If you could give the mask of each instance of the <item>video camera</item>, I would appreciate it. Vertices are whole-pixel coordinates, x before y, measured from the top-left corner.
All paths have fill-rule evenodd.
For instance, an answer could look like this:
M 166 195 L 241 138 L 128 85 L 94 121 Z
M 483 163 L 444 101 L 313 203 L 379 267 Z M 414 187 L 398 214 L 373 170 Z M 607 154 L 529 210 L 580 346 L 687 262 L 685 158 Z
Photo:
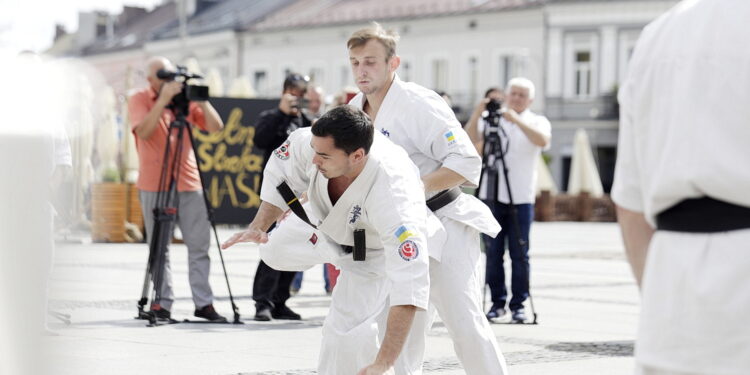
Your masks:
M 191 79 L 199 79 L 204 77 L 188 72 L 186 67 L 178 65 L 176 71 L 171 71 L 163 69 L 159 69 L 156 74 L 157 78 L 166 81 L 173 81 L 179 79 L 182 84 L 182 91 L 173 97 L 172 101 L 169 106 L 175 111 L 179 111 L 186 116 L 188 115 L 190 101 L 207 101 L 209 98 L 208 86 L 200 85 L 191 85 L 186 82 Z
M 500 101 L 495 99 L 490 99 L 486 106 L 486 110 L 483 114 L 483 117 L 490 129 L 490 131 L 495 131 L 499 125 L 499 121 L 503 113 L 502 104 L 504 104 Z

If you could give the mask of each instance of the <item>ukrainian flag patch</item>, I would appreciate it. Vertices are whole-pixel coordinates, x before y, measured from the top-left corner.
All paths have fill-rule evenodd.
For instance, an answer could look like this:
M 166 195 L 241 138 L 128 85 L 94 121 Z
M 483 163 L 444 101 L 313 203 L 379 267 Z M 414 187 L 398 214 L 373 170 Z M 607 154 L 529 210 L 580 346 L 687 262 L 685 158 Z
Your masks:
M 454 135 L 452 131 L 449 131 L 445 133 L 444 136 L 446 139 L 448 146 L 452 146 L 456 144 L 456 140 Z
M 414 236 L 414 234 L 404 226 L 402 225 L 397 229 L 395 233 L 395 237 L 397 237 L 400 242 L 402 242 L 408 238 Z

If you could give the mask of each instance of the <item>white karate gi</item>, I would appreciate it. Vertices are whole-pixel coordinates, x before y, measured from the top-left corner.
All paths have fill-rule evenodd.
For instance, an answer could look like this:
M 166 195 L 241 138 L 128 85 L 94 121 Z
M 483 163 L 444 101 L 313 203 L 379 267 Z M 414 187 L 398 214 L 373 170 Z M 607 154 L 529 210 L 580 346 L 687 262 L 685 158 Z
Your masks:
M 437 310 L 453 340 L 456 353 L 467 374 L 507 374 L 506 363 L 483 311 L 481 301 L 481 292 L 484 281 L 479 278 L 480 232 L 495 237 L 501 229 L 487 206 L 471 195 L 462 194 L 456 200 L 435 212 L 448 233 L 448 239 L 444 244 L 439 261 L 431 261 L 430 268 L 431 285 L 430 300 Z M 422 177 L 442 167 L 446 167 L 466 178 L 469 186 L 477 187 L 481 170 L 481 159 L 466 133 L 445 101 L 433 91 L 412 83 L 403 82 L 396 76 L 379 109 L 374 124 L 375 128 L 405 150 L 418 169 Z M 350 104 L 363 109 L 365 97 L 361 92 L 351 100 Z M 423 340 L 432 323 L 429 317 L 424 322 Z M 409 342 L 411 348 L 417 350 L 421 344 Z M 418 337 L 412 334 L 408 340 L 413 341 Z M 438 249 L 430 247 L 432 253 Z
M 333 206 L 328 195 L 328 181 L 312 163 L 314 152 L 310 145 L 311 133 L 309 127 L 292 132 L 287 142 L 273 153 L 265 170 L 260 199 L 283 209 L 288 207 L 276 188 L 284 180 L 298 196 L 307 191 L 309 202 L 308 213 L 318 230 L 312 228 L 293 215 L 281 222 L 278 228 L 271 232 L 269 242 L 261 246 L 261 257 L 271 267 L 281 270 L 303 270 L 320 263 L 332 263 L 342 270 L 335 289 L 330 310 L 324 324 L 318 372 L 322 374 L 352 374 L 373 362 L 383 338 L 390 306 L 411 305 L 426 310 L 429 296 L 429 254 L 425 233 L 439 241 L 445 241 L 445 234 L 438 220 L 430 214 L 424 203 L 423 187 L 417 170 L 403 151 L 377 132 L 364 169 Z M 339 245 L 353 246 L 354 229 L 364 229 L 366 234 L 367 260 L 354 262 L 351 254 L 344 253 Z M 418 374 L 420 369 L 414 367 L 415 360 L 410 358 L 411 352 L 406 352 L 397 365 L 397 374 Z M 427 216 L 433 217 L 428 231 Z
M 746 47 L 750 34 L 747 24 L 750 14 L 750 2 L 741 0 L 700 0 L 682 2 L 646 27 L 635 48 L 627 78 L 620 91 L 621 115 L 618 157 L 612 195 L 617 204 L 632 211 L 641 212 L 653 226 L 659 213 L 683 200 L 705 196 L 750 208 L 750 50 Z M 750 325 L 747 321 L 750 305 L 750 228 L 716 233 L 689 233 L 657 230 L 651 239 L 642 281 L 642 304 L 635 353 L 639 373 L 651 375 L 692 374 L 748 374 L 750 370 Z

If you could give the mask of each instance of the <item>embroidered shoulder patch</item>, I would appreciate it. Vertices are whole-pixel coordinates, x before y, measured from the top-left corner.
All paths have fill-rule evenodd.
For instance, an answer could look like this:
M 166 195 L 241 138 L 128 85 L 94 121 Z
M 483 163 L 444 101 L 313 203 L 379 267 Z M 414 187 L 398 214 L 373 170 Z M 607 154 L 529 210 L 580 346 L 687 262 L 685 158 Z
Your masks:
M 403 225 L 399 227 L 395 233 L 395 237 L 401 242 L 405 241 L 408 238 L 413 236 L 414 234 L 408 229 L 404 226 Z
M 452 131 L 449 131 L 444 134 L 449 146 L 454 145 L 456 142 L 455 137 Z
M 278 158 L 282 160 L 286 160 L 289 159 L 290 153 L 290 143 L 287 139 L 287 141 L 274 151 L 274 153 Z
M 417 258 L 419 253 L 418 246 L 412 240 L 407 240 L 400 245 L 399 250 L 399 254 L 404 261 L 409 261 L 413 260 Z

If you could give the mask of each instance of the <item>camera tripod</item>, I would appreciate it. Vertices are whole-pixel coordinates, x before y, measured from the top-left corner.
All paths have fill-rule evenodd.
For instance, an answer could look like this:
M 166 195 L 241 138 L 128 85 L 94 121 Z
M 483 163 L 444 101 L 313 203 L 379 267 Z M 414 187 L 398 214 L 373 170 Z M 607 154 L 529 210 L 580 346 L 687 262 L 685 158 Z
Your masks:
M 158 319 L 155 311 L 145 311 L 144 307 L 148 300 L 149 286 L 153 281 L 152 302 L 161 302 L 161 292 L 164 276 L 167 248 L 171 240 L 177 213 L 178 199 L 177 188 L 180 172 L 180 164 L 183 147 L 184 134 L 187 133 L 193 151 L 197 154 L 195 142 L 190 125 L 186 119 L 188 109 L 187 102 L 183 105 L 170 105 L 175 114 L 175 120 L 169 124 L 167 137 L 155 206 L 153 210 L 154 222 L 150 238 L 149 251 L 141 298 L 138 302 L 138 315 L 136 319 L 149 320 L 149 327 L 165 324 L 179 323 L 171 318 L 165 322 Z M 220 244 L 213 215 L 213 210 L 209 204 L 203 184 L 203 174 L 198 167 L 199 179 L 201 183 L 203 200 L 207 211 L 209 221 L 218 247 Z M 241 324 L 239 310 L 234 301 L 222 253 L 218 250 L 234 316 L 233 324 Z M 174 153 L 170 160 L 170 137 L 176 132 L 176 144 Z M 200 321 L 200 323 L 216 323 L 218 322 Z M 185 322 L 198 323 L 194 321 L 185 320 Z
M 492 110 L 483 118 L 487 122 L 482 150 L 482 172 L 480 175 L 479 187 L 481 187 L 485 174 L 487 178 L 486 198 L 494 200 L 497 199 L 498 188 L 497 184 L 498 178 L 498 160 L 501 164 L 505 184 L 508 194 L 511 223 L 517 239 L 518 245 L 526 255 L 528 252 L 528 242 L 522 236 L 521 230 L 518 218 L 518 211 L 515 205 L 514 205 L 505 157 L 509 149 L 510 141 L 502 126 L 500 124 L 500 120 L 502 116 L 499 110 Z M 524 322 L 517 322 L 525 324 L 537 324 L 537 314 L 534 306 L 533 299 L 530 288 L 530 267 L 528 263 L 526 265 L 527 276 L 526 283 L 528 293 L 528 297 L 533 319 L 530 323 Z M 487 282 L 485 281 L 482 297 L 484 311 L 486 307 L 485 304 L 486 297 Z M 502 143 L 500 133 L 507 141 L 504 147 Z M 480 188 L 477 188 L 476 194 L 479 194 Z M 510 236 L 508 239 L 510 247 Z

